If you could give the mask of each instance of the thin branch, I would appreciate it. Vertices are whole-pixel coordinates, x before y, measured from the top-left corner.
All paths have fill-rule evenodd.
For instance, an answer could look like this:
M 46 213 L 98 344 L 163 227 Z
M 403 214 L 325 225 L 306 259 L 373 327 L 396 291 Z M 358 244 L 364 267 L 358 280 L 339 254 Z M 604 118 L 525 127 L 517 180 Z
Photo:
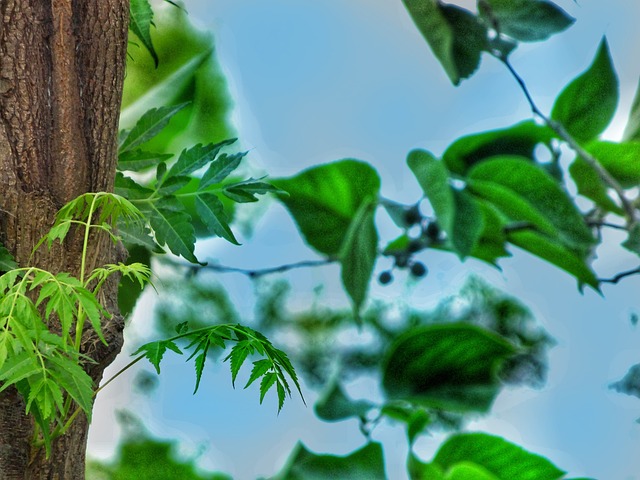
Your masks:
M 640 274 L 640 267 L 636 268 L 622 272 L 610 278 L 606 279 L 598 279 L 598 282 L 602 283 L 606 283 L 617 284 L 621 280 L 627 277 L 634 275 Z
M 291 270 L 301 268 L 325 266 L 337 262 L 338 258 L 328 258 L 321 260 L 314 260 L 304 261 L 272 267 L 257 269 L 246 269 L 226 266 L 218 264 L 193 265 L 182 262 L 165 259 L 163 261 L 179 266 L 191 268 L 196 271 L 203 270 L 208 270 L 220 273 L 239 273 L 245 275 L 250 278 L 256 278 L 268 275 L 285 272 Z
M 522 90 L 530 106 L 533 113 L 545 122 L 545 124 L 549 127 L 577 153 L 588 165 L 592 167 L 603 182 L 614 190 L 619 199 L 627 217 L 627 222 L 629 226 L 637 222 L 636 212 L 632 203 L 626 197 L 623 189 L 616 179 L 600 164 L 598 160 L 589 153 L 583 149 L 581 145 L 567 132 L 563 125 L 546 116 L 536 105 L 524 81 L 515 70 L 506 56 L 500 55 L 496 56 L 507 68 Z
M 627 231 L 627 227 L 625 226 L 603 221 L 591 220 L 592 221 L 587 221 L 587 225 L 591 227 L 606 227 L 618 230 L 622 230 Z

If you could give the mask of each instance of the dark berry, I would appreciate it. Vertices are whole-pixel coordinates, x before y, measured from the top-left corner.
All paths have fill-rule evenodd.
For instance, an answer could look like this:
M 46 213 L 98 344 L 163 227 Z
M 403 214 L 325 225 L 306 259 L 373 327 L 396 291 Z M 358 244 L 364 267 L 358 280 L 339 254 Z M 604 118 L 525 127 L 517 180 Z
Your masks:
M 398 268 L 406 268 L 408 265 L 409 257 L 405 255 L 396 255 L 395 258 L 395 266 Z
M 439 240 L 440 232 L 440 228 L 437 223 L 433 222 L 430 222 L 427 226 L 425 233 L 427 237 L 428 238 L 433 241 L 435 241 Z
M 425 265 L 423 263 L 419 262 L 414 262 L 413 264 L 412 262 L 410 269 L 411 275 L 417 278 L 421 278 L 427 274 L 427 269 Z
M 422 216 L 418 207 L 414 206 L 412 207 L 406 211 L 404 220 L 408 226 L 411 226 L 416 224 L 420 222 L 422 218 Z
M 409 242 L 409 243 L 407 247 L 407 251 L 410 253 L 415 253 L 419 251 L 423 248 L 423 243 L 418 239 L 414 239 Z
M 393 281 L 393 277 L 391 272 L 389 271 L 384 271 L 380 273 L 378 280 L 381 285 L 386 285 L 392 282 Z

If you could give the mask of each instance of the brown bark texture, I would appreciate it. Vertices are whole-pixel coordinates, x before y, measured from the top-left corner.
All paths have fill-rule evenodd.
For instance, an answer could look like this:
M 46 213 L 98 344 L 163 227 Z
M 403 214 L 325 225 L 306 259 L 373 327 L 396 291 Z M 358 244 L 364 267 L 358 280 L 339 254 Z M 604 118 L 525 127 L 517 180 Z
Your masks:
M 13 253 L 20 266 L 27 265 L 34 246 L 51 225 L 58 208 L 85 191 L 112 191 L 117 152 L 117 130 L 125 66 L 129 4 L 128 0 L 0 0 L 0 241 Z M 45 459 L 44 449 L 32 448 L 33 422 L 24 414 L 25 404 L 13 388 L 0 394 L 0 480 L 71 480 L 84 478 L 85 453 L 88 425 L 85 417 L 80 415 L 68 433 L 54 441 L 51 458 Z M 119 315 L 102 326 L 109 345 L 105 347 L 87 330 L 83 339 L 83 352 L 97 360 L 89 372 L 96 384 L 121 347 L 123 322 Z M 77 234 L 60 247 L 40 248 L 30 263 L 54 272 L 67 271 L 78 275 L 81 237 Z M 93 266 L 116 261 L 118 254 L 108 239 L 97 239 L 89 248 Z M 110 285 L 104 303 L 114 312 L 116 307 L 116 285 Z

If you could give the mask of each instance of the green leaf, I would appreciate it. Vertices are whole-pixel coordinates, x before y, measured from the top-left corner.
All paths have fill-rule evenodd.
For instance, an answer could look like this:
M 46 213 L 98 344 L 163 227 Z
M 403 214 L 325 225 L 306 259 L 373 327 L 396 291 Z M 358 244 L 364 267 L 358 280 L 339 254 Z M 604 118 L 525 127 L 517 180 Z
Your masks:
M 183 210 L 184 208 L 175 197 L 165 197 L 154 203 L 144 205 L 144 210 L 147 215 L 150 224 L 154 231 L 156 239 L 160 244 L 166 244 L 169 249 L 176 255 L 180 255 L 184 258 L 192 263 L 199 263 L 194 254 L 195 242 L 196 239 L 194 227 L 191 223 L 191 217 Z
M 551 118 L 560 123 L 571 136 L 580 142 L 586 142 L 595 138 L 608 126 L 615 112 L 618 101 L 619 93 L 618 80 L 612 62 L 607 41 L 603 39 L 593 62 L 589 68 L 565 87 L 556 100 L 551 113 Z
M 624 215 L 624 210 L 615 203 L 608 193 L 608 187 L 602 180 L 596 171 L 585 161 L 581 157 L 577 157 L 571 164 L 569 168 L 569 172 L 576 185 L 578 194 L 590 199 L 599 207 L 607 211 L 620 215 Z
M 91 421 L 91 416 L 93 401 L 93 381 L 89 375 L 73 360 L 64 357 L 55 356 L 47 358 L 50 364 L 49 372 L 59 386 L 64 389 L 85 413 L 89 422 Z
M 438 224 L 446 233 L 452 248 L 461 258 L 465 258 L 475 249 L 480 237 L 483 227 L 483 214 L 475 199 L 463 191 L 459 191 L 452 188 L 449 183 L 449 174 L 443 163 L 435 158 L 431 153 L 421 150 L 414 150 L 408 154 L 407 162 L 432 206 L 436 216 Z
M 13 256 L 4 246 L 0 245 L 0 272 L 6 272 L 18 267 L 18 266 Z
M 232 349 L 229 355 L 224 360 L 230 359 L 230 365 L 232 376 L 232 384 L 235 388 L 235 382 L 237 375 L 239 371 L 246 359 L 248 355 L 254 351 L 251 341 L 245 340 L 237 343 Z
M 629 231 L 627 240 L 626 240 L 621 244 L 624 248 L 640 256 L 640 224 L 635 223 Z
M 270 372 L 264 375 L 261 381 L 260 386 L 260 403 L 262 404 L 264 398 L 266 394 L 269 390 L 277 381 L 277 377 L 276 373 Z
M 622 187 L 627 188 L 633 188 L 640 185 L 640 163 L 638 160 L 640 157 L 640 142 L 628 142 L 620 143 L 604 141 L 594 141 L 586 146 L 586 150 L 619 182 Z M 584 162 L 580 157 L 576 162 Z
M 469 174 L 469 187 L 472 192 L 492 203 L 511 220 L 529 222 L 539 231 L 546 234 L 551 238 L 558 238 L 563 244 L 587 253 L 595 242 L 592 234 L 579 211 L 565 192 L 549 174 L 521 157 L 511 156 L 500 156 L 473 166 Z
M 117 168 L 121 171 L 128 171 L 139 172 L 158 165 L 160 163 L 169 159 L 174 155 L 146 151 L 139 149 L 134 150 L 129 150 L 119 155 Z
M 279 189 L 268 183 L 260 181 L 261 180 L 251 178 L 244 181 L 231 184 L 225 186 L 223 192 L 226 196 L 236 202 L 241 203 L 254 202 L 259 201 L 255 195 L 259 194 L 261 195 L 270 192 L 278 194 L 287 194 L 284 191 Z
M 533 120 L 527 120 L 507 128 L 488 131 L 461 137 L 449 146 L 444 153 L 442 159 L 447 168 L 452 172 L 462 175 L 466 175 L 467 171 L 478 162 L 497 155 L 515 155 L 534 160 L 535 147 L 540 144 L 548 145 L 555 136 L 554 132 L 546 126 L 536 124 Z
M 241 245 L 236 239 L 228 224 L 228 220 L 222 203 L 216 195 L 209 193 L 202 193 L 195 197 L 195 208 L 200 218 L 207 228 L 210 234 L 221 237 L 236 245 Z
M 545 458 L 528 452 L 521 447 L 507 441 L 502 438 L 482 433 L 461 433 L 450 436 L 445 443 L 441 446 L 432 462 L 445 470 L 451 469 L 462 462 L 474 464 L 482 468 L 500 480 L 558 480 L 565 474 Z
M 285 205 L 294 219 L 307 244 L 321 253 L 331 256 L 339 254 L 352 221 L 362 204 L 372 198 L 377 198 L 380 186 L 380 180 L 376 170 L 366 163 L 348 159 L 310 168 L 291 178 L 274 180 L 273 184 L 287 192 L 289 196 L 279 195 L 278 199 Z
M 339 257 L 341 265 L 341 274 L 342 282 L 353 303 L 356 318 L 358 318 L 361 306 L 365 300 L 372 273 L 376 262 L 378 237 L 374 222 L 375 208 L 376 204 L 371 201 L 364 201 L 356 213 L 347 232 Z
M 505 359 L 515 353 L 514 347 L 498 336 L 484 329 L 464 323 L 454 323 L 413 328 L 396 340 L 390 348 L 383 367 L 383 388 L 390 399 L 404 400 L 431 407 L 445 410 L 467 412 L 471 411 L 482 412 L 488 411 L 501 386 L 496 374 L 499 367 Z
M 499 32 L 521 41 L 529 42 L 545 40 L 552 35 L 560 32 L 572 25 L 575 20 L 559 7 L 550 1 L 542 0 L 488 0 L 484 2 L 478 2 L 481 15 L 492 25 L 497 24 Z
M 639 82 L 633 101 L 629 115 L 629 119 L 625 128 L 622 140 L 627 142 L 632 141 L 640 141 L 640 82 Z
M 273 367 L 273 363 L 268 359 L 261 359 L 253 362 L 253 366 L 251 374 L 249 379 L 244 388 L 248 388 L 251 384 L 264 375 Z
M 130 22 L 129 27 L 147 49 L 151 55 L 156 66 L 158 65 L 158 57 L 153 45 L 150 32 L 150 28 L 153 23 L 153 12 L 148 0 L 130 0 Z
M 119 151 L 119 155 L 134 149 L 148 141 L 160 132 L 169 122 L 173 116 L 185 107 L 187 103 L 170 106 L 165 106 L 158 108 L 153 108 L 148 111 L 141 117 L 133 128 L 120 140 Z
M 485 26 L 468 10 L 452 5 L 443 4 L 436 0 L 402 0 L 405 6 L 409 12 L 415 24 L 442 65 L 449 78 L 454 85 L 458 85 L 461 80 L 470 77 L 475 71 L 479 65 L 481 52 L 487 48 L 487 31 Z
M 223 147 L 233 144 L 237 139 L 230 139 L 214 144 L 208 144 L 204 146 L 201 144 L 196 145 L 188 149 L 184 149 L 180 155 L 177 162 L 172 166 L 168 173 L 168 177 L 187 176 L 213 161 Z
M 330 478 L 344 480 L 386 480 L 382 447 L 379 443 L 372 442 L 347 456 L 319 455 L 313 453 L 308 450 L 300 442 L 295 448 L 282 472 L 275 477 L 279 480 L 326 480 Z
M 232 172 L 239 166 L 241 161 L 248 152 L 241 152 L 232 155 L 222 154 L 215 160 L 211 164 L 208 169 L 202 177 L 199 185 L 199 189 L 203 189 L 221 182 Z
M 443 471 L 436 465 L 423 462 L 410 450 L 407 462 L 407 468 L 410 480 L 446 480 Z
M 333 381 L 324 392 L 315 405 L 314 408 L 316 415 L 321 419 L 327 421 L 338 421 L 353 417 L 361 418 L 365 418 L 367 414 L 375 405 L 365 400 L 354 401 L 347 396 L 340 385 L 337 381 Z
M 453 466 L 447 473 L 445 480 L 500 480 L 500 478 L 492 474 L 482 467 L 470 462 L 462 462 Z
M 143 345 L 131 355 L 135 356 L 143 353 L 145 356 L 155 368 L 158 374 L 160 374 L 160 364 L 167 349 L 174 351 L 175 353 L 182 354 L 182 352 L 174 342 L 170 340 L 163 340 L 159 341 L 151 342 Z
M 193 394 L 197 393 L 201 379 L 204 367 L 206 360 L 206 350 L 196 357 L 194 362 L 196 377 L 196 382 Z
M 2 385 L 0 388 L 0 392 L 22 380 L 37 374 L 41 374 L 42 368 L 38 361 L 38 357 L 32 352 L 23 351 L 17 354 L 10 355 L 6 360 L 0 369 L 0 381 Z

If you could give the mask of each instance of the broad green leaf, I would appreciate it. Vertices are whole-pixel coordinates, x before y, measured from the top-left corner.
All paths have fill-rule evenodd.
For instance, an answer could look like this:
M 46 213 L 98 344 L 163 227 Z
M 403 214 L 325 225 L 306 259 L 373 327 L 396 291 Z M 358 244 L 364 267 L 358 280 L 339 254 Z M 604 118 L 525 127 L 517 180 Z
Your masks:
M 4 246 L 0 245 L 0 272 L 5 272 L 13 269 L 18 267 L 18 266 L 13 256 Z
M 483 132 L 462 137 L 451 144 L 444 153 L 442 159 L 447 168 L 452 172 L 462 175 L 466 175 L 467 171 L 477 163 L 488 158 L 499 155 L 515 155 L 534 160 L 535 147 L 539 144 L 548 145 L 555 136 L 554 132 L 546 126 L 539 125 L 530 119 L 507 128 Z
M 275 180 L 271 183 L 287 192 L 289 196 L 279 195 L 278 199 L 285 205 L 294 219 L 307 244 L 321 253 L 328 255 L 338 255 L 343 245 L 345 237 L 354 217 L 364 202 L 377 197 L 380 186 L 380 180 L 376 170 L 366 163 L 355 160 L 341 160 L 336 162 L 310 168 L 293 177 Z
M 578 194 L 590 199 L 599 207 L 606 211 L 621 215 L 625 214 L 623 209 L 617 205 L 609 195 L 608 191 L 608 187 L 603 181 L 595 170 L 585 161 L 581 157 L 577 157 L 571 164 L 569 168 L 569 172 L 576 185 Z
M 478 2 L 481 15 L 486 18 L 491 25 L 497 24 L 500 32 L 518 40 L 528 42 L 545 40 L 552 35 L 560 32 L 572 25 L 575 20 L 559 7 L 550 1 L 544 0 L 488 0 L 484 2 Z
M 361 418 L 365 418 L 367 414 L 375 405 L 368 401 L 364 400 L 355 401 L 349 398 L 337 381 L 333 381 L 318 400 L 314 407 L 316 415 L 321 419 L 327 421 L 338 421 L 353 417 Z
M 596 241 L 579 211 L 565 192 L 549 174 L 521 157 L 511 156 L 500 156 L 476 165 L 469 172 L 469 188 L 473 193 L 482 197 L 493 204 L 511 220 L 529 222 L 538 230 L 552 238 L 556 237 L 565 245 L 587 252 Z
M 144 114 L 130 131 L 126 133 L 119 146 L 119 154 L 121 155 L 138 147 L 151 139 L 167 126 L 172 117 L 186 106 L 186 102 L 171 106 L 165 106 L 151 109 Z
M 587 145 L 586 149 L 620 184 L 623 188 L 633 188 L 640 185 L 640 142 L 630 142 L 620 143 L 604 141 L 594 141 Z M 581 159 L 576 159 L 577 162 L 585 162 Z
M 365 300 L 377 256 L 378 235 L 374 223 L 375 205 L 372 200 L 365 200 L 356 213 L 346 234 L 339 256 L 341 267 L 341 277 L 344 288 L 353 302 L 356 319 L 358 319 L 361 306 Z
M 219 236 L 236 245 L 240 245 L 239 244 L 229 226 L 227 217 L 222 203 L 216 195 L 209 193 L 203 193 L 195 197 L 195 208 L 200 218 L 209 230 L 210 234 Z
M 455 208 L 455 220 L 450 240 L 458 256 L 463 259 L 470 255 L 477 248 L 484 225 L 484 221 L 483 214 L 476 199 L 466 191 L 462 191 L 454 190 Z
M 480 55 L 487 46 L 487 29 L 479 19 L 467 10 L 453 5 L 443 4 L 435 0 L 402 0 L 417 27 L 442 65 L 449 78 L 454 85 L 458 85 L 462 79 L 468 78 L 474 73 L 480 62 Z
M 619 94 L 618 80 L 612 62 L 607 41 L 603 39 L 593 62 L 589 68 L 567 85 L 557 98 L 552 109 L 551 118 L 560 123 L 571 136 L 580 142 L 586 142 L 595 138 L 608 126 L 616 110 Z
M 130 0 L 130 22 L 129 27 L 134 34 L 135 34 L 152 56 L 156 67 L 158 66 L 158 57 L 153 45 L 150 32 L 150 28 L 153 23 L 153 12 L 148 0 Z
M 91 378 L 76 361 L 63 357 L 48 357 L 50 364 L 49 372 L 59 386 L 63 388 L 85 413 L 90 423 L 93 401 L 93 381 Z
M 410 480 L 445 480 L 445 476 L 444 473 L 440 467 L 436 465 L 423 462 L 410 450 L 407 462 L 407 468 Z
M 195 230 L 191 223 L 191 217 L 182 209 L 184 208 L 175 197 L 166 197 L 157 202 L 144 205 L 144 210 L 154 231 L 156 239 L 161 245 L 165 243 L 174 255 L 179 255 L 192 263 L 199 263 L 194 254 L 195 242 Z
M 479 466 L 499 480 L 556 480 L 562 478 L 565 472 L 561 471 L 545 458 L 528 452 L 521 447 L 507 441 L 502 438 L 482 433 L 462 433 L 451 435 L 439 449 L 432 462 L 445 470 L 451 469 L 463 462 Z
M 151 30 L 151 38 L 159 59 L 158 68 L 145 49 L 133 43 L 129 44 L 123 100 L 120 122 L 121 128 L 131 128 L 136 120 L 149 109 L 160 106 L 188 102 L 187 106 L 172 119 L 169 128 L 165 129 L 149 143 L 148 149 L 160 153 L 179 153 L 183 148 L 200 143 L 218 142 L 233 135 L 233 129 L 228 119 L 232 102 L 227 90 L 225 77 L 216 59 L 212 32 L 198 30 L 191 24 L 187 15 L 169 4 L 154 5 L 154 23 L 156 27 Z
M 504 360 L 516 352 L 514 347 L 498 336 L 484 329 L 464 323 L 453 323 L 413 328 L 397 339 L 389 349 L 383 368 L 383 386 L 388 398 L 413 402 L 421 405 L 445 410 L 467 412 L 471 411 L 487 412 L 501 387 L 496 372 Z
M 640 224 L 636 223 L 631 227 L 628 233 L 628 238 L 621 244 L 624 248 L 640 256 Z
M 449 469 L 445 478 L 445 480 L 501 480 L 500 478 L 492 474 L 482 467 L 471 462 L 460 462 Z
M 329 455 L 321 455 L 315 454 L 306 449 L 303 444 L 299 443 L 294 450 L 282 472 L 274 478 L 278 480 L 325 480 L 329 479 L 352 480 L 386 480 L 382 447 L 379 443 L 369 443 L 362 448 L 344 457 Z
M 174 342 L 170 340 L 160 340 L 162 341 L 151 342 L 143 345 L 131 355 L 145 354 L 144 355 L 154 367 L 159 375 L 160 373 L 160 364 L 167 349 L 174 351 L 175 353 L 182 354 L 182 352 Z
M 560 268 L 573 276 L 577 279 L 580 286 L 586 284 L 599 291 L 599 283 L 596 276 L 593 271 L 588 265 L 583 252 L 572 250 L 555 240 L 550 239 L 546 236 L 536 232 L 523 230 L 519 231 L 510 232 L 507 237 L 511 243 L 539 257 Z

